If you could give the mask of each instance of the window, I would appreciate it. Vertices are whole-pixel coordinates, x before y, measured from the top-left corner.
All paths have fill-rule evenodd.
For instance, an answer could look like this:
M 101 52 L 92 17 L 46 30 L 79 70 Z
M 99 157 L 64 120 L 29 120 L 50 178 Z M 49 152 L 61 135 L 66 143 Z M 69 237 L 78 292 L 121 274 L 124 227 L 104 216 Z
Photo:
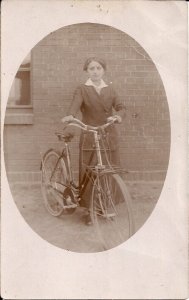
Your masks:
M 24 60 L 19 69 L 16 75 L 11 88 L 8 101 L 8 106 L 25 105 L 31 105 L 30 88 L 30 63 L 31 55 L 29 54 Z
M 29 53 L 25 58 L 22 63 L 15 77 L 10 91 L 8 100 L 6 113 L 5 118 L 5 124 L 33 124 L 33 113 L 31 95 L 31 53 Z

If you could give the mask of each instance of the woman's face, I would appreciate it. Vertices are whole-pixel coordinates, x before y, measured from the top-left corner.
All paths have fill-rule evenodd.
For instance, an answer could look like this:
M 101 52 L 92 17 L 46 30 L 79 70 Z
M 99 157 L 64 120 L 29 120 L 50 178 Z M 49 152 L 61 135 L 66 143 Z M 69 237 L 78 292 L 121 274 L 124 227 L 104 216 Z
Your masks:
M 92 81 L 96 82 L 101 80 L 101 79 L 104 74 L 104 70 L 101 64 L 95 61 L 93 61 L 89 63 L 87 70 L 87 72 Z

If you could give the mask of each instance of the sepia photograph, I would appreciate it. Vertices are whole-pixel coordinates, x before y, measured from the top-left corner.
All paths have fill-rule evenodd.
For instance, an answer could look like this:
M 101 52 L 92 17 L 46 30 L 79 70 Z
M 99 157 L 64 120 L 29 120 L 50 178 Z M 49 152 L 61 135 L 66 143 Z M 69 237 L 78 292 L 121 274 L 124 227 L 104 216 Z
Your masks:
M 6 70 L 5 47 L 14 32 L 14 28 L 5 29 L 6 18 L 11 19 L 16 2 L 21 5 L 15 20 L 25 11 L 31 28 L 22 29 L 28 35 L 25 42 L 18 25 L 16 34 L 19 41 L 23 38 L 23 45 L 29 43 L 24 52 L 18 49 L 23 46 L 18 43 L 15 52 L 22 53 L 11 71 L 11 61 L 9 68 L 9 88 L 4 95 L 3 107 L 2 130 L 4 170 L 2 174 L 4 185 L 3 191 L 10 203 L 3 201 L 4 238 L 3 247 L 3 293 L 12 299 L 49 298 L 85 299 L 115 297 L 119 299 L 139 298 L 144 299 L 173 299 L 187 294 L 187 234 L 186 169 L 186 116 L 180 117 L 187 104 L 186 71 L 185 67 L 187 59 L 186 33 L 187 29 L 186 22 L 180 20 L 179 16 L 186 16 L 186 7 L 177 1 L 161 1 L 161 5 L 154 1 L 92 1 L 56 1 L 52 4 L 48 1 L 17 1 L 4 1 L 3 18 L 4 59 L 2 73 L 4 82 L 8 82 Z M 50 260 L 47 272 L 46 287 L 35 288 L 30 286 L 31 280 L 27 280 L 26 287 L 20 291 L 18 283 L 32 270 L 24 262 L 38 254 L 32 271 L 36 282 L 39 275 L 34 274 L 44 272 L 43 263 Z M 19 271 L 17 280 L 10 279 L 10 265 L 9 256 L 4 253 L 18 243 L 21 251 L 24 244 L 22 268 L 11 266 Z M 178 292 L 170 288 L 176 278 L 166 273 L 181 248 L 184 249 L 183 260 L 179 265 L 180 255 L 178 258 L 178 274 L 182 274 L 180 278 Z M 57 267 L 50 268 L 55 259 L 57 263 L 61 260 L 67 260 L 66 267 L 58 270 L 59 282 L 53 282 L 53 291 L 49 292 L 50 273 L 56 274 Z M 75 270 L 83 270 L 85 284 L 78 290 L 77 286 L 69 293 L 70 275 L 76 283 Z M 119 266 L 109 272 L 114 276 L 109 278 L 104 263 L 111 260 Z M 103 287 L 119 281 L 122 276 L 131 277 L 124 280 L 120 286 L 108 289 Z M 152 29 L 148 28 L 143 7 L 146 7 L 148 18 L 153 13 L 151 20 Z M 178 24 L 170 31 L 171 17 L 167 18 L 171 12 Z M 144 272 L 145 286 L 141 273 L 146 261 L 142 260 L 143 254 L 149 267 Z M 95 280 L 103 277 L 99 292 L 95 288 Z M 64 277 L 69 283 L 66 289 L 64 285 L 56 290 Z M 45 10 L 51 18 L 51 24 L 45 25 Z M 5 221 L 9 209 L 11 222 L 6 228 Z M 38 34 L 34 19 L 39 25 L 42 14 L 44 16 Z M 152 289 L 148 298 L 148 281 L 152 278 Z M 17 251 L 12 256 L 22 258 L 22 252 Z M 141 250 L 141 254 L 135 259 L 134 254 Z M 139 284 L 133 279 L 139 274 Z M 156 223 L 148 224 L 156 216 Z M 28 245 L 33 241 L 35 250 Z M 165 8 L 165 16 L 159 15 Z M 44 7 L 43 14 L 37 10 Z M 172 56 L 168 49 L 175 50 Z M 174 238 L 175 250 L 171 247 Z M 132 284 L 140 287 L 133 290 Z M 180 71 L 176 61 L 180 60 Z M 156 258 L 155 264 L 151 261 L 152 257 Z M 5 233 L 11 241 L 5 240 Z M 150 35 L 155 38 L 150 43 Z M 182 96 L 178 104 L 179 92 Z M 94 273 L 90 274 L 90 265 Z M 124 263 L 124 268 L 118 271 Z M 63 13 L 65 20 L 60 17 Z M 160 254 L 160 261 L 156 259 Z M 83 263 L 88 260 L 87 266 Z
M 5 162 L 8 178 L 17 207 L 26 221 L 40 236 L 56 246 L 72 251 L 81 252 L 95 252 L 107 250 L 124 242 L 142 226 L 153 210 L 161 192 L 167 172 L 170 146 L 170 121 L 169 110 L 163 83 L 155 65 L 144 49 L 130 36 L 112 27 L 93 23 L 82 23 L 61 28 L 47 36 L 32 49 L 19 68 L 12 85 L 6 109 L 4 134 Z

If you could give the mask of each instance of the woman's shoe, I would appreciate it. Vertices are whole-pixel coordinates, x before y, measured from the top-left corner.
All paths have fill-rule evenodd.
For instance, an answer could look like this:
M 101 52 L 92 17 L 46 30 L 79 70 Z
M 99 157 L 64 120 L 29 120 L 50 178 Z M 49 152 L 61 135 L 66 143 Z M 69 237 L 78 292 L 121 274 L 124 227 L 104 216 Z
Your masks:
M 86 214 L 85 224 L 89 226 L 93 224 L 92 219 L 90 214 L 88 214 L 87 216 Z

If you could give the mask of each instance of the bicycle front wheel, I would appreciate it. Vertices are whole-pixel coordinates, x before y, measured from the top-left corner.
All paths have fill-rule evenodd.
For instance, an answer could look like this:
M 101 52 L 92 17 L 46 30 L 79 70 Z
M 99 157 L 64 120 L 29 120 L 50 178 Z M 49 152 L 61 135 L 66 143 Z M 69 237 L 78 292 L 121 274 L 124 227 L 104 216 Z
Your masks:
M 103 247 L 103 250 L 107 250 L 117 246 L 122 243 L 126 241 L 134 232 L 134 224 L 131 206 L 131 198 L 127 188 L 122 178 L 117 174 L 103 174 L 95 179 L 93 185 L 91 207 L 92 217 L 95 228 L 100 241 Z
M 64 183 L 65 185 L 68 177 L 66 166 L 64 161 L 63 158 L 60 158 L 60 155 L 56 152 L 53 150 L 49 150 L 51 151 L 47 152 L 42 160 L 42 180 L 41 185 L 43 198 L 44 200 L 45 206 L 49 213 L 54 216 L 60 216 L 63 212 L 64 208 L 63 201 L 63 193 L 65 189 Z

